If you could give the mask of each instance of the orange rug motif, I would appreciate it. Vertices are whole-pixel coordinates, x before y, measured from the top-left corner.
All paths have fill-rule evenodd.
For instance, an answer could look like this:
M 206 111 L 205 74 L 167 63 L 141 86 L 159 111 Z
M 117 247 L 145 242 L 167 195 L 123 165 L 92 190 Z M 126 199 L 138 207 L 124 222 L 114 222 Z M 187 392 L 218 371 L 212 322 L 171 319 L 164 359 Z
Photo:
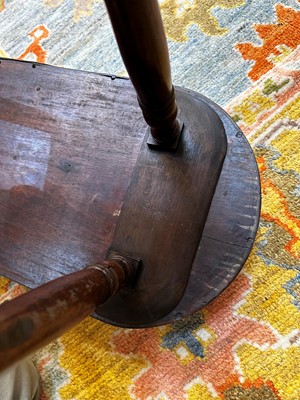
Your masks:
M 300 400 L 300 28 L 300 2 L 296 0 L 258 0 L 254 2 L 249 0 L 159 0 L 166 28 L 175 83 L 203 93 L 224 106 L 246 135 L 254 150 L 260 171 L 262 190 L 261 222 L 253 250 L 239 276 L 215 301 L 191 317 L 173 324 L 151 329 L 132 330 L 113 327 L 89 318 L 36 354 L 34 360 L 41 374 L 43 387 L 42 400 L 280 400 Z M 95 71 L 122 74 L 126 72 L 118 54 L 103 2 L 95 0 L 68 1 L 64 0 L 0 0 L 0 55 Z M 25 292 L 25 288 L 2 277 L 0 281 L 0 301 L 6 301 Z

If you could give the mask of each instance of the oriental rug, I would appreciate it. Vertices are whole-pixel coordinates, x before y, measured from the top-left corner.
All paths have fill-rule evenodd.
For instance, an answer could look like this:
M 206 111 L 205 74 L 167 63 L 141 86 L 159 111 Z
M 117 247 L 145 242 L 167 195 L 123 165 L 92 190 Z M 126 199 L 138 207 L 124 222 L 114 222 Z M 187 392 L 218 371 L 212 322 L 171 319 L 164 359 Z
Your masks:
M 262 210 L 259 231 L 252 253 L 239 276 L 220 297 L 192 317 L 174 324 L 151 329 L 131 330 L 110 326 L 89 318 L 36 354 L 34 360 L 42 376 L 43 400 L 184 400 L 300 400 L 300 116 L 300 2 L 296 0 L 159 0 L 168 39 L 174 83 L 202 93 L 225 108 L 247 136 L 255 152 L 261 176 L 262 192 Z M 0 56 L 44 62 L 55 65 L 119 75 L 126 75 L 102 0 L 0 0 Z M 0 278 L 0 301 L 10 299 L 24 292 L 25 288 L 4 278 Z

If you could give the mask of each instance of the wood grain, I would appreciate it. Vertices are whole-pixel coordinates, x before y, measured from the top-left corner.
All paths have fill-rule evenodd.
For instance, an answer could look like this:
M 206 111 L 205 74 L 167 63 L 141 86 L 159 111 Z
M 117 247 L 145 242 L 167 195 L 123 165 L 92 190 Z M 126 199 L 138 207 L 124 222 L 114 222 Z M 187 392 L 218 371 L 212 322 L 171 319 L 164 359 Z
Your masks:
M 0 306 L 0 372 L 58 337 L 90 314 L 100 304 L 106 301 L 126 285 L 133 283 L 136 267 L 136 263 L 119 256 L 96 265 L 64 276 L 51 281 L 11 301 L 5 303 Z
M 31 63 L 2 60 L 0 67 L 0 211 L 0 255 L 1 273 L 30 287 L 35 287 L 59 276 L 77 270 L 105 259 L 113 237 L 114 229 L 147 126 L 144 121 L 133 89 L 128 80 L 118 79 L 100 75 L 40 65 L 33 69 Z
M 129 75 L 137 93 L 139 103 L 146 121 L 150 126 L 151 133 L 158 146 L 163 145 L 164 147 L 171 146 L 179 137 L 181 132 L 180 125 L 176 118 L 177 114 L 177 107 L 171 77 L 171 73 L 167 43 L 158 1 L 154 0 L 105 0 L 106 5 L 122 57 Z
M 0 72 L 0 273 L 32 288 L 62 275 L 76 271 L 105 259 L 111 245 L 126 193 L 146 135 L 147 128 L 136 100 L 135 93 L 130 81 L 101 75 L 40 65 L 35 68 L 29 63 L 1 59 Z M 188 97 L 191 104 L 204 103 L 215 110 L 223 122 L 228 143 L 228 148 L 220 178 L 213 199 L 200 243 L 195 246 L 191 272 L 184 294 L 176 307 L 168 315 L 138 326 L 150 326 L 169 322 L 179 317 L 188 315 L 202 307 L 223 291 L 241 269 L 252 247 L 258 225 L 260 206 L 260 189 L 258 172 L 252 151 L 244 136 L 226 113 L 204 97 L 188 90 L 176 88 L 177 98 Z M 187 127 L 183 135 L 183 143 L 188 144 L 188 125 L 192 117 L 192 125 L 201 132 L 201 118 L 193 112 L 194 116 L 188 114 L 184 117 Z M 129 326 L 121 321 L 109 317 L 98 310 L 96 317 L 110 323 Z M 144 304 L 146 312 L 151 316 L 151 304 Z M 188 186 L 188 179 L 181 184 Z M 172 270 L 172 264 L 165 267 Z M 178 246 L 183 244 L 178 238 Z
M 170 312 L 182 297 L 186 287 L 195 255 L 198 247 L 226 153 L 227 145 L 224 129 L 220 119 L 215 112 L 200 100 L 194 100 L 187 92 L 176 95 L 181 112 L 180 116 L 184 123 L 183 133 L 176 153 L 161 152 L 149 150 L 144 140 L 124 201 L 112 244 L 112 248 L 122 252 L 126 252 L 142 261 L 143 269 L 134 291 L 123 291 L 108 303 L 97 308 L 97 313 L 101 316 L 131 326 L 152 323 Z
M 260 181 L 258 170 L 254 154 L 246 138 L 237 125 L 224 110 L 208 99 L 195 92 L 189 91 L 191 95 L 204 101 L 217 112 L 223 123 L 227 137 L 227 151 L 222 170 L 210 208 L 199 246 L 194 260 L 186 289 L 183 297 L 170 314 L 156 321 L 155 325 L 162 325 L 192 314 L 212 301 L 232 282 L 241 270 L 253 246 L 260 219 L 261 196 Z

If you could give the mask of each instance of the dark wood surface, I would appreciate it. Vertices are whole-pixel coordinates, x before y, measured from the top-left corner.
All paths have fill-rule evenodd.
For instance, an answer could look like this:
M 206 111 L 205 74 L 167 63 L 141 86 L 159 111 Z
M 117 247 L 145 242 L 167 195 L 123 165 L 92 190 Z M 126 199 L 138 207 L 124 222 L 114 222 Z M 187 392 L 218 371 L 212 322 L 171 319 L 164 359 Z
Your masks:
M 105 259 L 112 240 L 115 226 L 126 190 L 147 128 L 136 100 L 135 93 L 128 80 L 116 79 L 99 75 L 38 65 L 33 69 L 31 63 L 2 60 L 0 66 L 0 255 L 1 273 L 32 288 L 64 274 L 77 270 Z
M 184 296 L 171 313 L 156 322 L 158 326 L 191 314 L 204 307 L 220 294 L 234 279 L 241 270 L 253 246 L 260 219 L 261 195 L 259 174 L 254 154 L 246 138 L 237 125 L 224 110 L 208 99 L 194 92 L 188 92 L 196 98 L 201 98 L 217 112 L 223 123 L 227 137 L 227 153 L 200 243 L 193 264 Z
M 158 0 L 105 0 L 106 5 L 124 63 L 137 93 L 138 100 L 143 112 L 145 119 L 151 128 L 152 136 L 158 141 L 158 145 L 162 142 L 171 146 L 180 135 L 180 124 L 176 119 L 177 109 L 171 77 L 171 73 L 167 43 L 162 21 Z
M 191 269 L 187 285 L 183 296 L 171 312 L 155 321 L 137 325 L 145 327 L 165 324 L 189 315 L 204 307 L 216 297 L 228 286 L 241 270 L 253 246 L 259 222 L 261 199 L 259 174 L 253 152 L 246 138 L 237 126 L 224 110 L 208 99 L 193 91 L 177 88 L 177 97 L 180 105 L 181 94 L 188 94 L 195 102 L 202 101 L 211 107 L 219 116 L 224 126 L 227 138 L 227 152 L 202 235 Z M 127 303 L 128 292 L 123 291 L 107 303 L 97 309 L 95 316 L 109 323 L 116 324 L 127 327 L 126 319 L 132 321 Z M 110 310 L 105 314 L 102 310 Z M 206 191 L 202 189 L 205 196 Z M 130 326 L 134 326 L 133 322 Z
M 86 317 L 95 310 L 96 306 L 106 301 L 122 287 L 128 284 L 132 284 L 135 273 L 135 264 L 123 258 L 116 257 L 100 264 L 63 276 L 41 286 L 11 301 L 5 303 L 0 306 L 0 371 L 10 366 L 21 359 L 27 356 L 56 338 Z
M 114 234 L 126 191 L 129 185 L 147 130 L 130 81 L 106 76 L 39 65 L 33 68 L 31 63 L 13 61 L 1 59 L 0 68 L 0 272 L 5 275 L 30 287 L 34 287 L 62 275 L 73 272 L 105 259 L 114 238 Z M 181 89 L 177 89 L 178 96 L 190 96 L 190 103 L 204 102 L 214 107 L 224 124 L 228 141 L 228 150 L 200 245 L 195 248 L 196 254 L 185 293 L 176 307 L 166 316 L 143 326 L 165 323 L 195 311 L 217 296 L 232 280 L 240 270 L 251 249 L 259 220 L 260 195 L 258 175 L 254 158 L 249 144 L 226 113 L 200 95 Z M 95 316 L 111 323 L 127 325 L 99 314 Z M 189 139 L 183 132 L 183 140 Z
M 181 111 L 180 118 L 184 123 L 184 128 L 176 153 L 162 152 L 148 149 L 145 138 L 125 197 L 123 207 L 116 228 L 112 245 L 117 251 L 129 253 L 132 257 L 141 259 L 143 269 L 137 284 L 134 290 L 122 292 L 109 302 L 97 308 L 97 313 L 101 316 L 131 326 L 152 323 L 173 310 L 183 295 L 187 284 L 192 266 L 221 170 L 227 147 L 227 142 L 223 125 L 215 112 L 199 99 L 195 99 L 185 92 L 177 92 L 177 101 Z

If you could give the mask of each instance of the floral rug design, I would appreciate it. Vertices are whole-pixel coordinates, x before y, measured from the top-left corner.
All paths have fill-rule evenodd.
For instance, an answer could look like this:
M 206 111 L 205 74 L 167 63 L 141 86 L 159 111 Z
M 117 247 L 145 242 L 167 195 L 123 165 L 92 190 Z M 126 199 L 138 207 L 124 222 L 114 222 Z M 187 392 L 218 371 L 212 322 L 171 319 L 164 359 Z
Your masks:
M 239 276 L 215 301 L 188 319 L 157 328 L 136 330 L 116 328 L 89 318 L 36 354 L 34 360 L 41 374 L 43 386 L 42 400 L 184 400 L 300 400 L 300 28 L 300 2 L 296 0 L 230 0 L 159 0 L 167 34 L 174 80 L 176 84 L 201 92 L 224 107 L 247 136 L 255 152 L 261 177 L 262 193 L 261 221 L 256 241 L 252 252 Z M 125 75 L 126 72 L 118 52 L 103 1 L 99 0 L 0 0 L 0 56 L 31 60 L 74 68 Z M 23 287 L 2 277 L 0 281 L 0 301 L 7 301 L 25 291 Z

